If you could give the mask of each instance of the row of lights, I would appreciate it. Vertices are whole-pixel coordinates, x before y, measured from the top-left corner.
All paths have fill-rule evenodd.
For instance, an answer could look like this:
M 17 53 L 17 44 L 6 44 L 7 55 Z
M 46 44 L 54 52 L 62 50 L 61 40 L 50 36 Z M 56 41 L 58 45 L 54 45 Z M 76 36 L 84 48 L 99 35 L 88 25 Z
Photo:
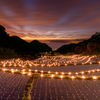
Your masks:
M 99 72 L 100 70 L 100 69 L 96 69 L 92 70 L 84 71 L 78 72 L 74 72 L 76 73 L 72 72 L 74 73 L 70 72 L 67 73 L 63 72 L 58 72 L 60 73 L 59 74 L 65 75 L 64 74 L 72 75 L 73 74 L 73 75 L 76 74 L 74 75 L 82 74 L 82 75 L 86 73 L 90 73 Z M 46 73 L 50 74 L 53 73 L 58 74 L 57 72 L 53 72 L 49 71 Z M 44 71 L 42 70 L 39 72 L 44 73 Z M 38 72 L 38 70 L 33 70 L 36 72 Z
M 5 72 L 6 71 L 8 71 L 6 70 L 13 72 L 11 73 L 18 72 L 18 69 L 13 70 L 15 69 L 13 69 L 9 70 L 11 69 L 7 69 L 3 68 L 2 70 Z M 26 74 L 29 76 L 33 75 L 32 74 L 29 69 L 29 72 L 25 72 L 25 69 L 23 69 L 22 72 L 23 75 Z M 20 72 L 20 74 L 21 74 L 21 73 Z
M 59 72 L 60 73 L 63 75 L 66 74 L 70 74 L 68 75 L 74 74 L 78 75 L 79 73 L 84 74 L 85 74 L 85 72 L 91 73 L 92 72 L 97 72 L 95 71 L 99 72 L 100 70 L 100 69 L 96 69 L 92 70 L 84 71 L 72 73 L 72 72 L 67 73 L 63 72 Z M 4 68 L 1 70 L 5 71 L 9 69 Z M 23 72 L 27 69 L 22 69 L 22 73 Z M 48 71 L 48 74 L 53 73 L 50 71 Z M 42 70 L 39 72 L 44 73 L 44 71 Z M 27 71 L 31 72 L 32 70 L 30 69 Z M 15 69 L 11 69 L 11 71 L 14 71 L 14 70 Z M 38 70 L 34 70 L 36 72 L 38 72 Z M 59 73 L 57 72 L 54 73 L 58 74 Z M 18 71 L 18 69 L 15 70 L 16 71 Z
M 82 79 L 87 79 L 89 77 L 81 76 L 78 78 Z M 95 80 L 99 78 L 96 76 L 92 76 L 92 80 L 93 79 Z M 77 77 L 73 76 L 72 76 L 68 78 L 72 79 L 77 79 Z M 59 75 L 61 76 L 57 77 L 63 79 L 64 77 L 64 75 Z M 56 76 L 53 74 L 49 77 L 54 78 Z M 46 75 L 42 74 L 39 76 L 43 77 Z M 65 76 L 65 78 L 66 78 L 66 77 Z
M 32 75 L 31 71 L 33 70 L 29 69 L 29 72 L 25 72 L 25 69 L 23 69 L 22 72 L 22 74 L 26 74 L 30 76 Z M 9 71 L 13 72 L 11 73 L 18 72 L 18 69 L 14 69 L 16 70 L 12 69 Z M 64 78 L 64 74 L 66 73 L 62 72 L 61 74 L 63 75 L 59 75 L 60 78 Z M 52 78 L 56 76 L 58 73 L 59 72 L 55 72 L 56 75 L 52 74 L 51 74 L 50 78 L 51 76 Z M 78 76 L 68 76 L 72 79 L 74 79 Z M 44 72 L 42 69 L 41 74 L 40 76 L 43 77 L 44 76 L 43 72 Z M 6 70 L 10 70 L 8 69 L 3 68 L 2 70 L 5 72 Z M 86 78 L 83 74 L 81 78 L 84 79 Z M 97 76 L 93 76 L 93 79 L 97 79 Z M 70 72 L 67 74 L 71 75 L 73 73 Z M 48 71 L 48 75 L 49 74 L 52 72 Z M 96 71 L 99 71 L 100 71 L 100 69 L 97 69 Z M 74 73 L 77 75 L 78 75 L 78 72 Z M 38 70 L 35 70 L 35 72 L 38 72 Z M 96 72 L 94 71 L 96 70 L 92 70 L 93 73 L 94 72 Z M 83 70 L 81 73 L 84 74 Z M 88 72 L 90 73 L 91 72 L 90 70 Z
M 74 62 L 74 65 L 77 65 L 77 60 L 75 61 L 76 58 L 73 55 L 72 60 L 69 61 L 63 61 L 63 63 L 65 63 L 65 66 L 67 66 L 68 65 L 68 63 L 71 63 L 72 62 L 73 63 Z M 82 63 L 82 65 L 89 63 L 91 66 L 92 62 L 89 61 L 93 58 L 98 56 L 91 56 L 90 58 L 89 56 L 84 57 L 83 59 L 89 57 L 88 60 L 86 62 Z M 58 63 L 57 62 L 54 62 L 52 64 L 47 64 L 48 67 L 50 67 L 54 65 L 54 66 L 56 65 L 56 66 L 58 65 L 58 66 L 60 66 L 60 62 Z M 39 65 L 41 65 L 41 67 L 43 67 L 47 65 L 43 63 Z M 40 62 L 42 61 L 42 62 L 45 62 L 45 61 L 42 61 L 43 59 L 42 58 Z M 49 60 L 51 61 L 50 59 L 48 59 L 48 62 Z M 65 62 L 67 62 L 66 64 Z M 47 63 L 47 60 L 46 60 Z M 100 63 L 100 62 L 99 62 Z
M 18 66 L 23 68 L 27 65 L 23 65 L 19 64 L 19 65 L 14 64 L 14 67 Z M 88 61 L 88 62 L 82 63 L 82 65 L 87 64 L 89 62 L 90 65 L 93 63 L 91 62 Z M 54 65 L 55 66 L 54 64 L 48 64 L 47 66 L 50 67 Z M 29 64 L 30 68 L 32 66 L 38 66 L 34 64 L 35 65 L 31 64 Z M 41 64 L 41 68 L 42 67 L 46 66 L 45 64 Z M 6 64 L 1 65 L 4 67 L 6 67 Z M 72 64 L 75 65 L 79 65 L 76 63 Z M 67 62 L 65 65 L 66 66 L 68 66 Z M 59 64 L 56 65 L 60 66 L 60 62 Z M 10 65 L 12 64 L 8 65 L 8 66 L 12 66 Z M 99 63 L 100 65 L 100 62 L 98 62 Z
M 21 65 L 14 65 L 14 67 L 18 66 L 23 68 L 27 65 L 23 65 L 19 64 Z M 55 66 L 54 64 L 48 64 L 47 67 L 50 67 L 54 65 Z M 38 66 L 34 64 L 35 65 L 29 64 L 30 68 L 32 66 Z M 47 66 L 45 64 L 41 64 L 41 67 Z M 1 65 L 4 67 L 6 67 L 6 64 Z M 79 65 L 76 63 L 72 64 L 75 65 Z M 87 63 L 82 63 L 82 65 L 87 64 Z M 66 64 L 63 65 L 68 66 L 67 62 Z M 91 65 L 92 63 L 91 61 L 89 64 Z M 59 64 L 56 65 L 60 66 L 60 62 Z M 13 65 L 8 65 L 9 67 Z M 100 65 L 100 62 L 98 62 L 99 63 Z

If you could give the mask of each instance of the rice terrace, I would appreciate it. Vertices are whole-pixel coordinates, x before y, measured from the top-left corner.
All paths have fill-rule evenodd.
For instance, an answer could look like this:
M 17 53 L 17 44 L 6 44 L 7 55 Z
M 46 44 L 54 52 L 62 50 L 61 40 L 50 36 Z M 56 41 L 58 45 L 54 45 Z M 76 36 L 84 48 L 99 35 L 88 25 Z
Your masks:
M 0 100 L 100 100 L 100 0 L 0 0 Z
M 100 57 L 94 56 L 82 56 L 78 55 L 66 56 L 60 55 L 58 56 L 44 56 L 40 58 L 33 60 L 25 60 L 17 59 L 1 60 L 0 63 L 0 90 L 2 90 L 0 93 L 0 100 L 99 100 L 100 98 L 100 94 L 99 96 L 100 90 L 100 61 L 99 63 Z

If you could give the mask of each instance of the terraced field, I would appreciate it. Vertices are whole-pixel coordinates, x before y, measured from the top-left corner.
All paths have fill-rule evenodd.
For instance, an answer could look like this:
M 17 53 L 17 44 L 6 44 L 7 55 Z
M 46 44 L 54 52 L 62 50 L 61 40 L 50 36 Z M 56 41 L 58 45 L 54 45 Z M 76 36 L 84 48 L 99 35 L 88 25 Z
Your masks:
M 100 81 L 100 57 L 92 56 L 91 57 L 87 56 L 81 56 L 76 55 L 72 56 L 60 56 L 46 57 L 42 57 L 36 60 L 32 61 L 25 61 L 18 59 L 13 59 L 0 61 L 0 100 L 100 100 L 100 85 L 99 87 Z
M 0 100 L 21 100 L 24 92 L 24 90 L 26 86 L 28 79 L 29 81 L 29 76 L 17 74 L 8 73 L 6 72 L 1 72 L 0 70 Z
M 31 94 L 31 100 L 100 100 L 100 80 L 77 80 L 63 79 L 59 79 L 43 78 L 37 78 L 32 89 Z
M 91 65 L 73 65 L 67 66 L 53 67 L 37 67 L 33 66 L 29 69 L 36 70 L 52 71 L 54 71 L 57 72 L 55 71 L 62 72 L 76 72 L 90 70 L 95 69 L 99 69 L 100 68 L 100 64 L 95 64 Z

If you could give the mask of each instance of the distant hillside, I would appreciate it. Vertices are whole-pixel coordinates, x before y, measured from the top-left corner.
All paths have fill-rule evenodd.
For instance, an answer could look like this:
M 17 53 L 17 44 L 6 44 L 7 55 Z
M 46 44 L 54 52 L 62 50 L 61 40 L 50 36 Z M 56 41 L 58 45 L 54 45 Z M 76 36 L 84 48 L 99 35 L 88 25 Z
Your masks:
M 74 44 L 64 45 L 57 49 L 56 52 L 59 52 L 63 54 L 68 53 L 72 53 L 79 54 L 83 53 L 94 54 L 99 54 L 100 52 L 100 32 L 96 32 L 90 39 L 86 40 L 82 41 L 84 42 L 80 42 L 76 44 Z
M 39 42 L 40 41 L 34 40 L 31 42 L 30 41 L 30 46 L 32 51 L 38 52 L 42 51 L 40 52 L 48 52 L 53 50 L 47 45 L 47 44 Z
M 14 52 L 20 55 L 34 55 L 41 52 L 45 52 L 52 51 L 52 49 L 47 45 L 40 42 L 36 40 L 35 40 L 30 43 L 29 43 L 17 36 L 8 36 L 10 35 L 5 32 L 6 29 L 2 26 L 0 24 L 0 47 L 3 48 L 8 48 L 14 50 Z

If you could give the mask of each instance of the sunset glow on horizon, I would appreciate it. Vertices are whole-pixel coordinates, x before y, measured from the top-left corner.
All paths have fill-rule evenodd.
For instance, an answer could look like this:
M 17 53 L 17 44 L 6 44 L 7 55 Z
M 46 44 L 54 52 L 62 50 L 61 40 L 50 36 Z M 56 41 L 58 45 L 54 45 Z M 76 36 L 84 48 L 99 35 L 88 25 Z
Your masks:
M 100 8 L 99 3 L 100 5 L 100 1 L 98 0 L 74 0 L 69 1 L 69 0 L 45 0 L 16 0 L 18 1 L 12 0 L 3 0 L 1 1 L 0 2 L 0 24 L 6 28 L 6 32 L 11 36 L 15 35 L 29 42 L 30 42 L 33 40 L 37 40 L 42 41 L 47 43 L 56 42 L 54 41 L 61 43 L 77 43 L 86 39 L 88 39 L 95 33 L 100 31 Z

